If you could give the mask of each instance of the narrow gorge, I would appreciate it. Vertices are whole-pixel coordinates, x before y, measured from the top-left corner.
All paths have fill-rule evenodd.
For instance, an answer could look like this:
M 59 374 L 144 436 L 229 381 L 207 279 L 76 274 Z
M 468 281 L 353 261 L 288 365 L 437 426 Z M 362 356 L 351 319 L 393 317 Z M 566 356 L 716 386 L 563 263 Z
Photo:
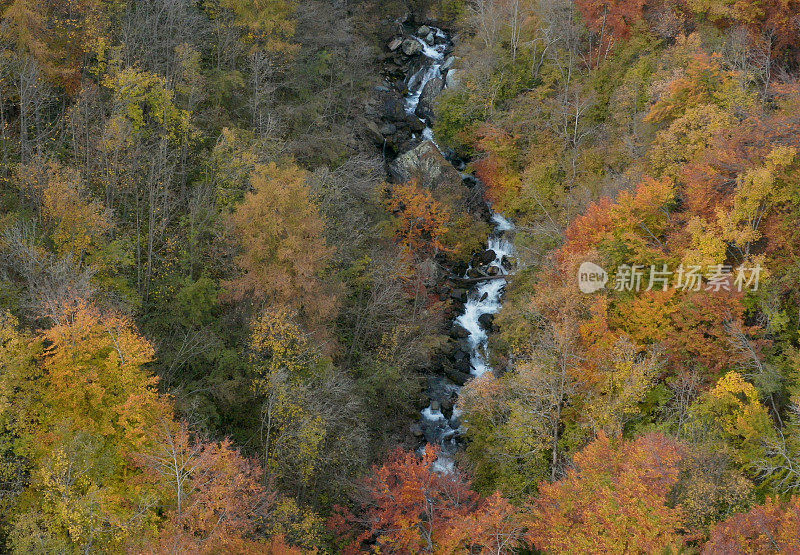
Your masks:
M 451 269 L 454 275 L 445 276 L 456 316 L 451 320 L 449 333 L 454 343 L 448 355 L 450 365 L 429 376 L 427 392 L 430 404 L 422 410 L 419 423 L 412 426 L 412 433 L 421 439 L 420 452 L 429 444 L 439 446 L 440 452 L 434 468 L 441 472 L 451 472 L 455 465 L 455 455 L 462 446 L 465 429 L 457 403 L 459 391 L 466 382 L 493 370 L 490 365 L 489 336 L 493 329 L 494 315 L 501 309 L 507 274 L 513 271 L 513 224 L 500 214 L 493 211 L 482 195 L 483 186 L 473 175 L 465 172 L 469 163 L 452 152 L 441 149 L 434 136 L 435 100 L 445 89 L 459 87 L 457 59 L 453 54 L 453 42 L 447 32 L 432 25 L 413 26 L 410 21 L 398 25 L 401 31 L 388 42 L 385 58 L 387 81 L 376 90 L 383 95 L 381 119 L 368 126 L 376 144 L 380 146 L 387 161 L 390 178 L 399 183 L 420 177 L 434 186 L 441 183 L 459 181 L 461 186 L 480 195 L 473 209 L 493 227 L 485 249 L 474 253 L 467 268 L 455 263 Z M 402 95 L 402 114 L 399 100 Z

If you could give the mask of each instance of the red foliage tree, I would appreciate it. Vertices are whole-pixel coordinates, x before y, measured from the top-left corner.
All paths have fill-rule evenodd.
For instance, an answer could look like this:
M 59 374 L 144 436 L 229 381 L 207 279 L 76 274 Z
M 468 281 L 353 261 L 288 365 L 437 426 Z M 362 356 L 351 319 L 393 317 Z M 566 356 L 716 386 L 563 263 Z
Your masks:
M 704 546 L 703 553 L 711 555 L 755 553 L 763 554 L 780 553 L 800 553 L 800 497 L 794 497 L 785 503 L 769 499 L 765 504 L 756 506 L 746 513 L 736 514 L 712 528 L 710 541 Z
M 483 500 L 471 489 L 468 481 L 457 472 L 445 473 L 435 471 L 433 466 L 438 456 L 438 449 L 429 445 L 424 456 L 418 457 L 415 453 L 396 449 L 382 466 L 374 468 L 373 475 L 365 483 L 367 490 L 363 513 L 359 518 L 340 506 L 328 526 L 340 537 L 351 543 L 343 549 L 347 553 L 363 552 L 364 542 L 372 544 L 381 551 L 396 553 L 434 552 L 438 553 L 500 551 L 515 546 L 521 534 L 521 524 L 512 506 L 498 494 Z
M 615 41 L 627 39 L 630 35 L 633 27 L 637 22 L 641 21 L 644 15 L 645 0 L 577 0 L 576 4 L 589 29 L 598 35 L 598 52 L 604 55 L 612 48 Z

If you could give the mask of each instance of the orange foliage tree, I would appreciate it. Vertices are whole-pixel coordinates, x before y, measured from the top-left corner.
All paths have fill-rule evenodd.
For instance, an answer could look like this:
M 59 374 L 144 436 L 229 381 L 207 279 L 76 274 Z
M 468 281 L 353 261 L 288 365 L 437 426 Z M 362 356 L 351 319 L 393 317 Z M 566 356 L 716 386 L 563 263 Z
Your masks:
M 241 246 L 241 252 L 236 260 L 243 274 L 228 284 L 235 299 L 246 299 L 252 296 L 261 301 L 286 305 L 296 309 L 307 325 L 317 326 L 332 317 L 336 309 L 336 297 L 321 277 L 321 273 L 330 261 L 333 251 L 326 243 L 324 236 L 324 221 L 311 196 L 304 171 L 294 166 L 281 167 L 272 163 L 256 168 L 251 181 L 253 189 L 232 216 L 234 231 Z
M 199 553 L 231 552 L 242 553 L 256 553 L 268 551 L 265 543 L 255 540 L 257 530 L 267 517 L 275 497 L 262 486 L 262 468 L 237 453 L 228 439 L 220 443 L 200 441 L 192 437 L 187 426 L 164 420 L 161 426 L 161 434 L 154 446 L 139 458 L 151 478 L 163 493 L 164 507 L 167 511 L 167 519 L 158 537 L 145 547 L 144 552 L 155 553 L 194 552 Z
M 528 528 L 527 537 L 537 548 L 552 552 L 659 552 L 669 547 L 676 548 L 682 544 L 679 534 L 682 518 L 680 510 L 669 506 L 667 496 L 677 481 L 682 457 L 681 446 L 673 440 L 659 434 L 649 434 L 632 441 L 613 441 L 601 433 L 598 438 L 574 457 L 575 469 L 570 470 L 566 478 L 551 484 L 540 485 L 540 497 L 534 502 L 527 520 Z
M 416 183 L 410 182 L 391 187 L 386 205 L 394 217 L 391 223 L 391 231 L 402 246 L 412 252 L 429 255 L 452 250 L 444 243 L 444 236 L 448 231 L 452 216 L 451 210 L 445 205 L 434 198 L 431 192 L 421 187 Z

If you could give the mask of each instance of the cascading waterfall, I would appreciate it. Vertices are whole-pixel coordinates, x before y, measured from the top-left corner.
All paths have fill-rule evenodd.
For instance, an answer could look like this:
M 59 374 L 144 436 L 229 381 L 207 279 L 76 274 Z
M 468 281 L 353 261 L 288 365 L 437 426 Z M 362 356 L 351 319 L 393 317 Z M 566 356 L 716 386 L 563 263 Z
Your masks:
M 502 306 L 501 299 L 507 281 L 502 277 L 508 273 L 507 261 L 513 254 L 513 246 L 507 235 L 514 230 L 513 225 L 500 214 L 493 213 L 492 218 L 495 228 L 488 241 L 488 250 L 495 252 L 495 260 L 489 264 L 496 267 L 497 275 L 479 282 L 470 289 L 463 313 L 456 318 L 456 323 L 469 332 L 470 359 L 471 375 L 478 377 L 493 369 L 489 366 L 488 332 L 482 324 L 482 316 L 497 313 Z M 421 411 L 423 432 L 427 442 L 440 445 L 440 454 L 433 468 L 440 472 L 451 472 L 454 468 L 453 458 L 459 447 L 458 441 L 464 430 L 460 420 L 460 412 L 456 406 L 453 410 L 452 416 L 448 419 L 436 402 L 432 401 L 430 405 Z M 422 53 L 428 62 L 409 79 L 405 105 L 406 113 L 411 115 L 415 113 L 425 86 L 431 79 L 443 77 L 441 68 L 445 60 L 448 38 L 442 30 L 429 27 L 443 43 L 431 45 L 419 36 L 412 37 L 422 45 Z M 421 138 L 436 144 L 433 131 L 426 120 Z M 442 385 L 448 394 L 460 391 L 459 385 L 447 382 Z

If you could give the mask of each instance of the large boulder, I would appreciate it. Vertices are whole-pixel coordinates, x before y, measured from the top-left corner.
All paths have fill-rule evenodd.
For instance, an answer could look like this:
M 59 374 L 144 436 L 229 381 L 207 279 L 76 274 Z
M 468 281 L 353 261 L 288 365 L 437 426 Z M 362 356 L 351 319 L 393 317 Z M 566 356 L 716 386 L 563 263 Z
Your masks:
M 459 70 L 455 69 L 451 69 L 447 72 L 446 79 L 446 84 L 447 88 L 454 89 L 459 88 L 460 84 Z
M 392 52 L 396 51 L 401 45 L 402 45 L 403 41 L 402 37 L 394 37 L 387 45 L 388 50 Z
M 480 262 L 484 264 L 488 264 L 492 263 L 495 259 L 496 255 L 495 251 L 491 249 L 487 249 L 480 254 L 479 257 Z
M 411 38 L 403 40 L 402 47 L 402 52 L 408 56 L 413 56 L 418 54 L 424 49 L 421 43 L 415 39 Z
M 400 155 L 390 166 L 390 173 L 397 182 L 405 182 L 416 178 L 422 186 L 432 189 L 463 189 L 459 172 L 447 161 L 433 142 L 429 141 L 423 141 L 413 149 Z
M 440 69 L 442 72 L 446 72 L 451 69 L 457 60 L 458 59 L 454 56 L 449 56 L 449 58 L 448 56 L 442 65 L 441 65 Z
M 395 90 L 380 94 L 381 104 L 380 116 L 385 120 L 389 122 L 404 122 L 407 116 L 405 109 L 405 103 L 403 97 Z
M 437 77 L 429 80 L 425 85 L 421 93 L 418 104 L 415 111 L 416 115 L 421 118 L 429 121 L 433 121 L 434 111 L 434 107 L 435 101 L 442 91 L 444 87 L 444 81 Z

